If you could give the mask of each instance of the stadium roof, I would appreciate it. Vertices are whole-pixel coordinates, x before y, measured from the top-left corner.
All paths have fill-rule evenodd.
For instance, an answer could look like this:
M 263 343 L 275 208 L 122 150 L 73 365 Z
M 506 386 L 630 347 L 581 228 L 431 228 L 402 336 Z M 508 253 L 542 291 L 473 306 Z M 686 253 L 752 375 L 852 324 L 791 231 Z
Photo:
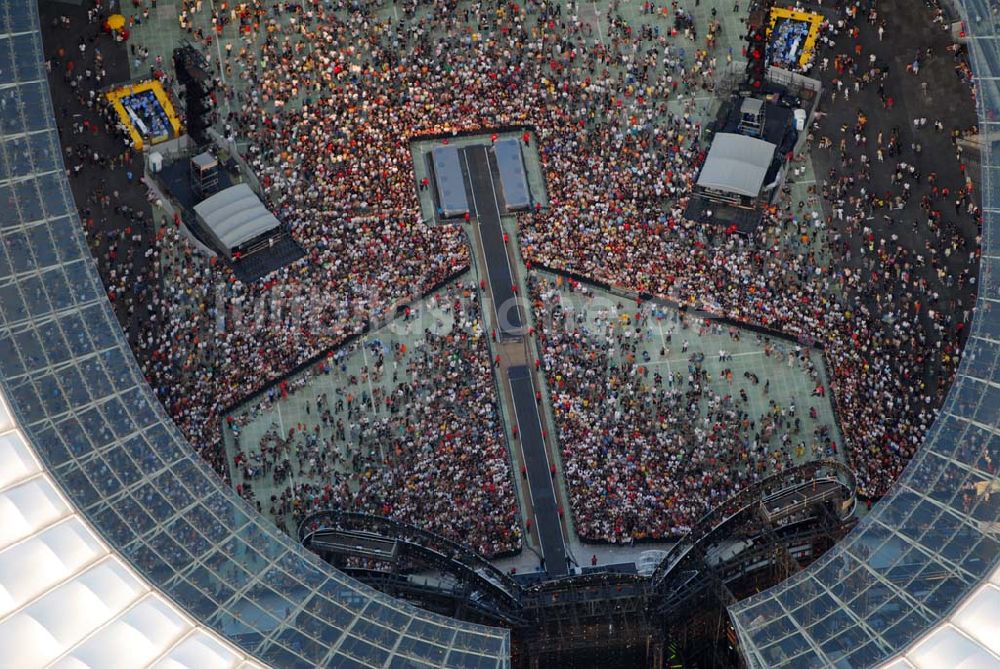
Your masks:
M 417 665 L 509 667 L 509 633 L 460 623 L 399 603 L 334 570 L 277 531 L 215 476 L 182 438 L 147 386 L 104 295 L 69 191 L 50 102 L 35 3 L 4 2 L 0 16 L 0 94 L 6 98 L 4 135 L 0 139 L 0 200 L 15 204 L 0 211 L 0 385 L 6 404 L 0 420 L 0 636 L 4 653 L 18 652 L 16 667 L 53 661 L 68 666 L 239 666 L 247 655 L 277 667 Z M 996 24 L 988 20 L 967 21 L 981 123 L 984 210 L 978 306 L 958 376 L 924 446 L 891 494 L 827 555 L 783 584 L 730 608 L 744 652 L 751 667 L 818 666 L 977 666 L 997 663 L 996 597 L 1000 500 L 994 463 L 1000 461 L 1000 198 L 993 165 L 995 119 L 1000 118 L 1000 64 Z M 991 16 L 983 4 L 965 0 L 974 16 Z
M 363 585 L 325 563 L 275 528 L 220 480 L 182 437 L 146 383 L 104 293 L 70 192 L 48 89 L 36 3 L 5 2 L 0 4 L 0 93 L 4 100 L 4 132 L 0 139 L 0 201 L 12 203 L 0 212 L 0 388 L 17 432 L 8 427 L 0 434 L 6 445 L 0 460 L 0 551 L 0 608 L 0 640 L 6 660 L 15 647 L 26 668 L 54 657 L 58 666 L 118 667 L 160 663 L 160 667 L 238 666 L 245 660 L 275 667 L 371 667 L 394 666 L 509 667 L 509 631 L 460 622 L 420 610 Z M 167 653 L 158 659 L 147 654 L 158 648 Z
M 208 669 L 260 669 L 261 665 L 247 660 L 247 656 L 179 610 L 154 590 L 91 529 L 86 521 L 62 495 L 31 450 L 0 395 L 0 639 L 5 665 L 14 667 L 67 666 L 104 667 L 122 666 L 122 658 L 128 658 L 128 666 L 170 669 L 201 667 Z
M 989 580 L 972 592 L 946 621 L 942 622 L 899 657 L 885 665 L 883 669 L 935 669 L 939 667 L 962 667 L 966 669 L 993 668 L 1000 666 L 1000 594 L 1000 567 L 993 572 Z
M 233 249 L 279 226 L 279 221 L 264 205 L 248 185 L 241 183 L 222 190 L 194 206 L 194 210 L 204 224 L 226 249 Z
M 763 140 L 734 133 L 717 133 L 714 138 L 697 181 L 697 186 L 754 197 L 759 195 L 776 150 L 776 145 Z

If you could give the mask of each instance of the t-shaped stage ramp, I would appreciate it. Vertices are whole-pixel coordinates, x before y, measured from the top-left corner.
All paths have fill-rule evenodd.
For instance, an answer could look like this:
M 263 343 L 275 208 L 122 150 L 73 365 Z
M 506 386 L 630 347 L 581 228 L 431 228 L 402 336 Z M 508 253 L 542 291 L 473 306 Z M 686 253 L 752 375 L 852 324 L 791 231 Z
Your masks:
M 501 221 L 499 204 L 487 147 L 478 145 L 464 149 L 473 197 L 473 205 L 477 217 L 487 268 L 487 274 L 492 294 L 497 325 L 501 337 L 514 338 L 523 336 L 524 329 L 519 300 L 514 287 L 515 283 Z
M 547 572 L 552 578 L 568 575 L 567 554 L 556 500 L 551 467 L 543 439 L 541 420 L 535 390 L 528 366 L 509 367 L 508 377 L 515 410 L 523 458 L 527 473 L 530 495 L 535 517 L 535 524 L 539 538 Z

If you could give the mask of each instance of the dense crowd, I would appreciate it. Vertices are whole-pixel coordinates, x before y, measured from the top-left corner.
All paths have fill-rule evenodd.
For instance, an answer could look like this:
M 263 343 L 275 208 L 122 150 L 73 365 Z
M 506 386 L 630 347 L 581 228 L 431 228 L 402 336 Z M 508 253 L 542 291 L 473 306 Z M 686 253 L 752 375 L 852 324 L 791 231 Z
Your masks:
M 270 390 L 260 405 L 227 423 L 234 435 L 237 490 L 276 520 L 278 525 L 293 533 L 304 516 L 329 507 L 393 517 L 469 545 L 487 557 L 520 549 L 520 520 L 498 410 L 489 356 L 480 323 L 479 304 L 473 287 L 459 283 L 433 296 L 435 315 L 455 322 L 449 331 L 438 334 L 428 328 L 418 349 L 399 342 L 387 346 L 379 340 L 342 349 L 307 373 Z M 275 422 L 255 444 L 244 443 L 242 428 L 291 394 L 313 392 L 315 375 L 330 375 L 337 391 L 306 399 L 307 420 L 282 430 Z M 365 344 L 370 363 L 353 374 L 347 362 Z M 412 312 L 403 319 L 415 327 L 426 322 L 425 315 Z M 255 482 L 266 478 L 266 489 L 277 491 L 269 497 L 258 496 Z
M 606 170 L 605 158 L 634 163 L 628 170 L 607 170 L 609 192 L 633 191 L 647 181 L 661 194 L 679 190 L 698 159 L 698 146 L 680 135 L 696 128 L 665 110 L 665 102 L 681 84 L 692 91 L 711 85 L 715 61 L 699 50 L 693 59 L 666 45 L 664 35 L 648 26 L 637 32 L 619 19 L 609 24 L 608 46 L 590 46 L 593 27 L 555 6 L 531 3 L 532 14 L 503 5 L 487 8 L 435 2 L 429 15 L 407 6 L 399 23 L 379 20 L 368 11 L 333 11 L 318 3 L 285 10 L 258 2 L 212 16 L 215 25 L 238 24 L 243 41 L 225 45 L 226 70 L 240 83 L 225 87 L 226 132 L 249 141 L 248 159 L 280 219 L 287 222 L 309 255 L 256 285 L 243 285 L 221 264 L 181 263 L 170 268 L 174 294 L 166 296 L 173 314 L 142 342 L 154 362 L 147 370 L 178 422 L 195 443 L 214 443 L 221 411 L 303 360 L 331 346 L 453 272 L 469 266 L 459 226 L 431 227 L 419 218 L 409 141 L 417 136 L 527 123 L 540 129 L 541 150 L 547 155 L 580 145 L 572 178 L 579 180 L 592 169 Z M 602 208 L 611 199 L 579 188 L 580 201 L 559 206 Z M 623 135 L 614 130 L 622 114 L 629 114 L 637 132 Z M 667 183 L 646 176 L 661 173 L 669 162 L 678 175 Z M 669 118 L 658 142 L 650 120 L 661 115 Z M 473 27 L 496 38 L 475 39 Z M 445 50 L 450 54 L 447 68 L 438 61 Z M 632 43 L 644 45 L 640 57 L 630 48 Z
M 687 532 L 699 518 L 742 488 L 809 458 L 835 458 L 838 450 L 831 426 L 820 421 L 815 406 L 796 406 L 797 397 L 781 397 L 769 392 L 770 380 L 748 370 L 738 376 L 724 364 L 733 360 L 726 350 L 718 351 L 719 370 L 709 372 L 704 351 L 688 351 L 689 342 L 711 334 L 737 340 L 748 333 L 673 310 L 664 313 L 646 306 L 595 304 L 593 291 L 575 282 L 548 281 L 543 277 L 532 279 L 531 288 L 546 382 L 550 391 L 576 529 L 582 538 L 615 542 L 668 538 Z M 780 364 L 798 365 L 814 386 L 814 402 L 824 401 L 826 390 L 810 348 L 767 340 L 756 334 L 762 354 Z M 765 412 L 753 413 L 749 397 L 769 397 Z M 687 357 L 686 366 L 659 366 L 670 356 Z M 666 333 L 658 353 L 648 342 L 664 327 Z
M 865 116 L 815 142 L 833 165 L 818 189 L 834 216 L 811 215 L 792 203 L 770 209 L 756 232 L 743 238 L 685 225 L 683 213 L 705 152 L 693 97 L 710 94 L 731 55 L 707 46 L 692 18 L 672 5 L 644 4 L 648 22 L 636 26 L 621 18 L 616 1 L 602 8 L 602 27 L 584 18 L 574 2 L 401 2 L 397 19 L 381 1 L 276 3 L 256 0 L 221 10 L 185 0 L 182 14 L 194 40 L 218 61 L 224 131 L 249 145 L 245 154 L 278 218 L 287 223 L 308 255 L 253 286 L 241 283 L 223 263 L 204 263 L 177 229 L 167 225 L 154 252 L 165 256 L 164 287 L 139 305 L 150 313 L 135 339 L 147 376 L 182 429 L 197 445 L 217 445 L 224 410 L 469 264 L 459 226 L 431 226 L 420 219 L 409 141 L 416 137 L 521 124 L 533 126 L 551 206 L 521 216 L 519 242 L 525 259 L 817 340 L 822 342 L 862 494 L 881 495 L 922 440 L 958 362 L 960 333 L 969 316 L 970 302 L 940 297 L 943 287 L 974 282 L 977 247 L 967 241 L 979 211 L 956 161 L 952 173 L 934 174 L 918 169 L 920 149 L 875 132 Z M 824 27 L 824 48 L 845 51 L 816 69 L 835 68 L 844 97 L 881 86 L 888 68 L 853 49 L 856 24 L 881 20 L 841 2 L 839 19 Z M 403 452 L 363 504 L 379 499 L 398 517 L 414 517 L 416 501 L 388 485 L 422 466 Z M 638 496 L 632 521 L 593 518 L 595 535 L 673 532 L 653 519 L 655 506 Z M 921 210 L 912 224 L 929 229 L 941 243 L 915 250 L 905 245 L 905 224 L 894 212 L 918 192 Z M 737 474 L 707 486 L 704 498 L 675 513 L 680 528 L 708 501 L 741 486 Z M 896 167 L 887 193 L 865 189 L 875 157 Z M 563 450 L 587 429 L 558 417 Z M 703 402 L 721 422 L 740 411 L 707 395 Z M 667 386 L 661 400 L 667 408 L 685 407 L 677 392 L 707 392 Z M 725 424 L 713 436 L 721 445 L 741 442 L 740 430 Z M 479 363 L 481 342 L 468 349 L 470 368 L 488 378 L 491 369 Z M 118 274 L 111 297 L 131 292 L 131 280 Z M 435 499 L 443 524 L 457 514 L 443 499 Z M 277 434 L 266 446 L 276 453 L 289 436 Z M 449 443 L 440 427 L 424 443 Z M 455 381 L 466 385 L 485 382 L 471 374 Z M 722 27 L 714 20 L 707 30 L 715 41 Z M 621 416 L 595 416 L 605 424 Z
M 692 160 L 683 157 L 686 185 L 665 211 L 644 173 L 575 149 L 572 138 L 552 138 L 555 149 L 547 152 L 551 195 L 557 205 L 551 211 L 526 214 L 521 221 L 521 244 L 528 262 L 581 274 L 609 284 L 654 294 L 713 313 L 769 327 L 823 344 L 861 495 L 871 498 L 883 494 L 922 441 L 957 367 L 962 332 L 971 315 L 970 290 L 978 263 L 977 223 L 981 215 L 964 172 L 961 142 L 967 131 L 951 129 L 955 157 L 936 156 L 942 167 L 952 165 L 950 174 L 920 172 L 921 133 L 945 133 L 944 123 L 915 118 L 917 140 L 906 146 L 899 141 L 899 127 L 876 130 L 861 110 L 855 123 L 836 128 L 817 146 L 831 165 L 818 192 L 834 215 L 827 218 L 789 202 L 769 209 L 757 231 L 748 237 L 718 234 L 706 238 L 702 229 L 687 226 L 682 213 L 688 201 Z M 870 59 L 838 56 L 820 67 L 835 69 L 842 91 L 877 90 L 885 106 L 891 106 L 883 89 L 889 65 Z M 853 17 L 845 14 L 839 23 L 827 27 L 826 42 L 856 38 Z M 871 189 L 873 161 L 889 162 L 876 168 L 891 175 L 886 192 Z M 909 248 L 905 238 L 910 230 L 930 236 L 923 248 Z M 611 143 L 617 155 L 631 136 L 618 130 Z M 919 190 L 920 210 L 899 213 Z M 819 236 L 833 260 L 825 260 L 812 243 Z M 951 51 L 959 78 L 963 78 L 962 53 Z M 675 179 L 678 168 L 665 163 L 659 173 Z M 862 13 L 872 25 L 881 25 L 877 11 Z M 623 189 L 621 180 L 634 174 L 642 179 Z M 670 146 L 671 156 L 684 154 L 681 146 Z M 675 120 L 673 129 L 678 135 L 688 131 Z M 928 55 L 921 51 L 913 61 L 922 63 Z

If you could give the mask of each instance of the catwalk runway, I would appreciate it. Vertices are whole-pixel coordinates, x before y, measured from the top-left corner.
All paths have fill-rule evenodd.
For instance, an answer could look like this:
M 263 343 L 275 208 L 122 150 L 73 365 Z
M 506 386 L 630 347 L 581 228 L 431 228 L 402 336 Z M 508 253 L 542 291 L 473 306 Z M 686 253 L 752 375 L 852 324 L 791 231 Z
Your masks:
M 499 330 L 501 337 L 518 337 L 524 334 L 521 311 L 514 288 L 514 280 L 501 225 L 499 201 L 497 191 L 498 183 L 492 172 L 487 146 L 478 145 L 464 149 L 463 153 L 472 188 L 473 198 L 472 206 L 478 221 L 487 267 L 487 274 L 492 292 Z
M 528 367 L 516 366 L 509 369 L 509 383 L 515 407 L 517 425 L 520 433 L 520 443 L 526 468 L 536 527 L 542 549 L 546 569 L 551 577 L 563 576 L 568 573 L 565 542 L 563 537 L 549 461 L 543 440 L 539 410 L 535 395 L 535 390 Z

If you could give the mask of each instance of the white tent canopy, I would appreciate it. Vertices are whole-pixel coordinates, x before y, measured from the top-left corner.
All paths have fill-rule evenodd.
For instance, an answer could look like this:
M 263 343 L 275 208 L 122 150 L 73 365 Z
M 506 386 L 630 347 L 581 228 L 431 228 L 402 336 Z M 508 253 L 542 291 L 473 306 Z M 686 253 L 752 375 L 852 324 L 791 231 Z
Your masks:
M 760 139 L 732 133 L 718 133 L 714 139 L 697 182 L 697 186 L 754 197 L 759 195 L 776 150 L 776 145 Z
M 199 218 L 227 252 L 281 225 L 278 220 L 263 204 L 249 186 L 243 183 L 228 188 L 195 205 L 194 209 Z

